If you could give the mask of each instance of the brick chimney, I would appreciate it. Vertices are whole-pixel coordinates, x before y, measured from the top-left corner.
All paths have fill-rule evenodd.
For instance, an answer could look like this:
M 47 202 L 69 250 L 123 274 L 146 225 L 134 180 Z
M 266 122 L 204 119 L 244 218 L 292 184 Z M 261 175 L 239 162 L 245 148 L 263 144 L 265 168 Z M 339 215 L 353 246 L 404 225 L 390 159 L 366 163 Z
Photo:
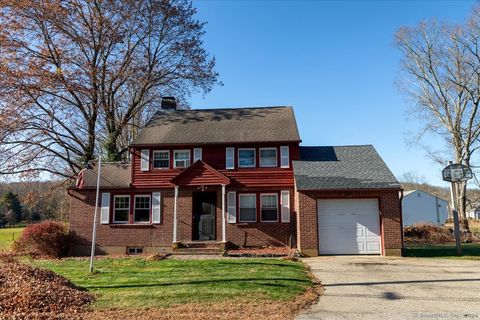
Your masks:
M 175 98 L 176 97 L 162 97 L 161 106 L 162 109 L 165 110 L 176 110 L 177 108 L 177 102 Z

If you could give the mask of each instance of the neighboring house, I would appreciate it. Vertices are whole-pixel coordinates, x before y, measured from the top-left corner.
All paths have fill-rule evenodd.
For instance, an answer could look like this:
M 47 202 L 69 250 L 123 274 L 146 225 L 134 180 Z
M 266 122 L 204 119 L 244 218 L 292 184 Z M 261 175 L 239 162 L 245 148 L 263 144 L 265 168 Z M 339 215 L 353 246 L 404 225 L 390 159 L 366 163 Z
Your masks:
M 419 190 L 413 190 L 409 191 L 406 191 L 402 200 L 402 205 L 403 225 L 406 226 L 413 225 L 421 223 L 425 223 L 439 225 L 443 225 L 448 218 L 448 202 L 445 200 L 429 193 Z
M 477 204 L 473 206 L 475 207 L 469 209 L 466 213 L 467 218 L 476 219 L 480 219 L 480 205 Z
M 100 253 L 131 253 L 169 251 L 182 245 L 195 246 L 230 243 L 239 247 L 258 246 L 296 246 L 306 255 L 315 256 L 319 254 L 401 254 L 402 248 L 401 214 L 399 197 L 400 185 L 372 146 L 320 147 L 300 147 L 300 138 L 292 107 L 241 108 L 237 109 L 178 110 L 172 105 L 162 103 L 163 107 L 156 113 L 130 145 L 132 163 L 106 163 L 102 165 L 100 222 L 97 233 L 97 243 Z M 75 248 L 75 254 L 88 254 L 92 228 L 97 167 L 83 171 L 77 186 L 70 189 L 71 200 L 70 229 L 85 239 L 85 243 Z

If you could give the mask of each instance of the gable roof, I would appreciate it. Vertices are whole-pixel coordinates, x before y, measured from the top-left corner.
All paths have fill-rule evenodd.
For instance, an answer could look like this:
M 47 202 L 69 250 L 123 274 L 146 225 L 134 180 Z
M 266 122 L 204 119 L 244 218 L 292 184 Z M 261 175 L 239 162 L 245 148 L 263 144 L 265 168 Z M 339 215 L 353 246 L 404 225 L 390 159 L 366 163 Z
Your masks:
M 412 190 L 409 190 L 404 192 L 404 198 L 408 197 L 406 196 L 410 196 L 413 194 L 417 192 L 425 194 L 438 199 L 438 200 L 443 201 L 448 203 L 449 201 L 439 196 L 433 194 L 429 192 L 424 191 L 420 189 L 416 189 Z
M 300 138 L 294 114 L 292 107 L 261 107 L 256 108 L 216 109 L 165 110 L 159 110 L 155 114 L 132 142 L 132 146 L 163 144 L 195 144 L 218 143 L 265 142 L 299 142 Z
M 226 185 L 230 184 L 230 179 L 201 160 L 197 160 L 194 164 L 184 170 L 171 180 L 173 184 L 181 186 L 212 185 Z
M 102 163 L 102 168 L 100 180 L 100 187 L 107 188 L 129 188 L 131 180 L 131 167 L 130 163 L 108 162 Z M 87 169 L 83 171 L 83 183 L 81 188 L 87 188 L 96 187 L 97 179 L 97 174 L 98 170 L 97 165 L 99 164 L 95 161 L 91 169 Z
M 294 174 L 297 190 L 317 190 L 356 189 L 400 189 L 401 186 L 372 145 L 360 145 L 358 146 L 334 146 L 312 147 L 300 147 L 300 161 L 293 161 Z

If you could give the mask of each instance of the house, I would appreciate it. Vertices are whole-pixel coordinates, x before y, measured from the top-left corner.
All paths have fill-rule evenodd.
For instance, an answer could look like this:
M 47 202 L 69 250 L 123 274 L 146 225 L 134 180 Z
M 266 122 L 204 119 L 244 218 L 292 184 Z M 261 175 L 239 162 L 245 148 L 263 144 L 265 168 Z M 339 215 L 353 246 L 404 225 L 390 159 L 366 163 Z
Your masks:
M 472 204 L 474 205 L 468 206 L 471 207 L 467 210 L 466 214 L 466 217 L 472 219 L 480 219 L 480 205 L 476 204 Z
M 400 255 L 402 251 L 402 230 L 399 194 L 400 185 L 372 146 L 320 147 L 302 147 L 293 108 L 289 107 L 266 107 L 258 108 L 177 110 L 174 103 L 165 103 L 130 144 L 131 163 L 102 163 L 101 186 L 100 221 L 97 231 L 97 245 L 100 253 L 148 253 L 172 250 L 182 246 L 233 245 L 241 247 L 260 246 L 295 246 L 306 255 L 315 256 L 321 254 L 373 254 Z M 85 242 L 75 248 L 75 254 L 88 254 L 92 230 L 97 169 L 95 164 L 91 169 L 84 170 L 76 187 L 70 188 L 71 202 L 70 227 Z
M 403 225 L 407 226 L 421 223 L 425 223 L 439 225 L 443 225 L 448 218 L 448 201 L 445 200 L 434 195 L 421 190 L 412 190 L 410 191 L 406 191 L 402 200 L 402 205 Z

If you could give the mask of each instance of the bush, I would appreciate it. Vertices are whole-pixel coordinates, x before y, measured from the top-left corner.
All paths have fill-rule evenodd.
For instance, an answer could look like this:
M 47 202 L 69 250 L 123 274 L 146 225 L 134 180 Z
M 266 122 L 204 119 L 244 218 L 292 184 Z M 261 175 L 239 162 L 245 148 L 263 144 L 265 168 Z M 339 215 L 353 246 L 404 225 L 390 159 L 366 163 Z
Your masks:
M 49 221 L 45 221 L 40 223 L 28 225 L 23 232 L 21 237 L 13 243 L 13 252 L 25 254 L 45 256 L 56 258 L 67 256 L 73 238 L 65 224 L 59 222 Z

